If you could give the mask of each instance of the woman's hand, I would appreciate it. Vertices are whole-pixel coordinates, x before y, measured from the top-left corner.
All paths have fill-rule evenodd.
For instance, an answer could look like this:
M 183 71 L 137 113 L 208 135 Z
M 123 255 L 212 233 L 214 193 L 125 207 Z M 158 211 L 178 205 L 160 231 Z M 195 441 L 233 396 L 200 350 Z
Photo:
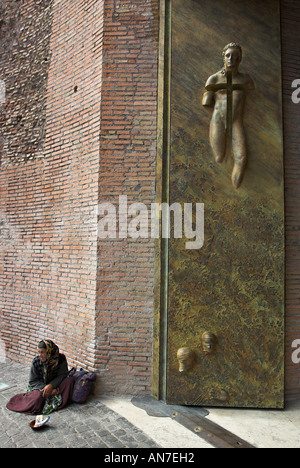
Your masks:
M 44 387 L 43 392 L 43 396 L 44 398 L 48 398 L 48 397 L 52 396 L 53 388 L 51 384 L 48 384 L 48 385 Z

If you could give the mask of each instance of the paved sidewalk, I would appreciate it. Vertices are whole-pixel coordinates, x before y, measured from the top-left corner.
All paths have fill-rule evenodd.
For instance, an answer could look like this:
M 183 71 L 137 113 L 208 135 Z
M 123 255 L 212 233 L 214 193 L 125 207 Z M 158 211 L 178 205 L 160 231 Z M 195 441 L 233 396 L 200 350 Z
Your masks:
M 131 398 L 123 397 L 126 409 L 124 416 L 117 406 L 115 412 L 111 399 L 90 397 L 87 403 L 83 405 L 72 404 L 63 410 L 50 414 L 50 421 L 42 431 L 33 431 L 29 426 L 29 422 L 33 420 L 34 416 L 17 413 L 7 410 L 6 405 L 9 399 L 16 394 L 25 392 L 28 384 L 29 367 L 7 359 L 5 364 L 0 363 L 0 448 L 98 448 L 113 449 L 172 448 L 214 448 L 209 443 L 168 417 L 151 417 L 144 411 L 132 405 Z M 1 389 L 1 383 L 8 384 L 8 388 Z
M 162 415 L 161 410 L 169 412 L 170 407 L 164 408 L 157 402 L 151 403 L 151 399 L 140 399 L 127 396 L 113 396 L 107 395 L 100 398 L 91 397 L 85 405 L 73 404 L 62 410 L 51 414 L 49 423 L 41 432 L 33 431 L 28 424 L 35 417 L 9 411 L 5 405 L 13 395 L 26 391 L 30 368 L 8 359 L 5 364 L 0 363 L 0 448 L 73 448 L 138 449 L 142 448 L 151 449 L 185 449 L 214 448 L 229 440 L 232 446 L 239 438 L 257 448 L 300 448 L 300 401 L 288 403 L 285 411 L 214 408 L 198 409 L 192 420 L 196 417 L 197 425 L 202 426 L 197 434 L 194 431 L 194 426 L 187 428 L 173 417 Z M 7 384 L 9 388 L 2 388 L 1 383 Z M 171 413 L 175 410 L 171 407 Z
M 143 432 L 117 413 L 109 408 L 100 401 L 92 398 L 84 405 L 73 404 L 63 410 L 51 414 L 49 424 L 41 431 L 34 431 L 29 427 L 29 423 L 35 417 L 9 411 L 6 407 L 6 402 L 14 395 L 26 391 L 29 368 L 11 361 L 0 365 L 0 381 L 10 385 L 8 389 L 0 390 L 0 448 L 152 448 L 160 447 Z

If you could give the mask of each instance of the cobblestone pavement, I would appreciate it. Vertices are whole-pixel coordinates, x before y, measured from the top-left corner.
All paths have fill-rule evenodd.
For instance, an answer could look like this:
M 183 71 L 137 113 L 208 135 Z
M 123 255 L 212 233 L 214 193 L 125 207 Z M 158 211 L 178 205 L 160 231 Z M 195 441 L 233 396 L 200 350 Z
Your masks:
M 42 431 L 33 431 L 28 424 L 35 417 L 9 411 L 6 407 L 8 400 L 16 394 L 26 391 L 29 368 L 19 363 L 7 360 L 5 364 L 0 363 L 0 383 L 9 384 L 9 388 L 0 391 L 0 448 L 133 448 L 158 448 L 160 447 L 143 432 L 117 413 L 110 409 L 101 402 L 93 398 L 83 405 L 72 404 L 68 407 L 60 411 L 51 414 L 49 424 Z

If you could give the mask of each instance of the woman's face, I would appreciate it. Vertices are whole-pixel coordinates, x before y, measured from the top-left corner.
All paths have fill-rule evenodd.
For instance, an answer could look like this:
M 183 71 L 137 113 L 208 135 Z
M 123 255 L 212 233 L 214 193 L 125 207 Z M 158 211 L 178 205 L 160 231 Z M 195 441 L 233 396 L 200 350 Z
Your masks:
M 47 359 L 47 350 L 43 348 L 38 348 L 38 354 L 42 362 L 45 362 Z

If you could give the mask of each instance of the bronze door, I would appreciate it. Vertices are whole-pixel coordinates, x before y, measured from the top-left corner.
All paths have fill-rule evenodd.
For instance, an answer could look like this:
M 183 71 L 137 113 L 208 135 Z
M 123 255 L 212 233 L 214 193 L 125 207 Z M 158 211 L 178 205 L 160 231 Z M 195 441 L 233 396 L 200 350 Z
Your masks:
M 162 2 L 161 25 L 160 107 L 161 111 L 159 123 L 158 191 L 159 201 L 193 206 L 193 228 L 196 233 L 196 204 L 204 204 L 204 244 L 198 248 L 187 248 L 187 237 L 175 239 L 172 226 L 170 238 L 162 240 L 158 245 L 154 374 L 154 394 L 172 404 L 239 407 L 282 408 L 284 404 L 284 200 L 281 81 L 280 12 L 278 0 L 245 0 L 241 2 L 234 0 L 168 0 Z

